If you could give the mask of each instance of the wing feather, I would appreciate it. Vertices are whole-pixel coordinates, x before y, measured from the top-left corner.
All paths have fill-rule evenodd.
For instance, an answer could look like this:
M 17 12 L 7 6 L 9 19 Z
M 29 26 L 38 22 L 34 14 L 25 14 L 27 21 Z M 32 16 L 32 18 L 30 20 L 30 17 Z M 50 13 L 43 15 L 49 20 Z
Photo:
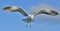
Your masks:
M 28 15 L 21 7 L 19 10 L 19 12 L 25 16 L 29 16 Z
M 23 9 L 16 6 L 8 6 L 10 7 L 5 7 L 2 9 L 8 12 L 17 12 L 17 11 L 21 13 L 22 15 L 27 16 L 28 16 L 28 15 Z
M 39 10 L 39 11 L 34 13 L 35 16 L 41 14 L 51 15 L 56 16 L 54 15 L 59 15 L 59 13 L 53 10 Z

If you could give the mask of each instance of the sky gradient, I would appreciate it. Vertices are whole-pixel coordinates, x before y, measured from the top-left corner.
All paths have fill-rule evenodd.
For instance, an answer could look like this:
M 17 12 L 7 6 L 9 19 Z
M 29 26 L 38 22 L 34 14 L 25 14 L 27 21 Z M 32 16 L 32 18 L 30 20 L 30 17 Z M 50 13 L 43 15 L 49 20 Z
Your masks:
M 31 10 L 30 7 L 39 5 L 40 4 L 45 4 L 50 5 L 58 9 L 60 8 L 60 0 L 0 0 L 0 31 L 28 31 L 28 30 L 29 29 L 29 31 L 56 31 L 60 31 L 60 15 L 56 16 L 52 16 L 44 15 L 40 15 L 35 18 L 35 22 L 32 24 L 32 28 L 30 29 L 29 28 L 27 29 L 26 27 L 26 23 L 21 20 L 25 18 L 22 14 L 21 14 L 17 12 L 4 12 L 3 9 L 4 7 L 9 6 L 17 6 L 21 7 L 28 13 L 33 13 L 29 11 Z M 58 10 L 57 9 L 57 11 L 58 11 Z

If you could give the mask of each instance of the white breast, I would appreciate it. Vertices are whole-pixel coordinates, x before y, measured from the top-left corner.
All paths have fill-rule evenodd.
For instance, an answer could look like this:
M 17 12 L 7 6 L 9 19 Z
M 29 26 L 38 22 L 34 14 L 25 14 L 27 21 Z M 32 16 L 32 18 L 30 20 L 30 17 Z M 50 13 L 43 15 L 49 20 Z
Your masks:
M 31 15 L 32 20 L 34 17 L 34 15 Z
M 34 15 L 29 15 L 29 17 L 31 17 L 32 20 L 34 17 Z

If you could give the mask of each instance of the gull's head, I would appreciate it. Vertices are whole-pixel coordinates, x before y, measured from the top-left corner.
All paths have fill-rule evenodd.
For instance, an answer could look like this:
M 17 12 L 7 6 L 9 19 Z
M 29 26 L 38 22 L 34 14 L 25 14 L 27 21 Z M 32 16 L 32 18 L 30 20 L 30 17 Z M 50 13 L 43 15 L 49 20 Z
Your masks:
M 9 12 L 14 12 L 19 10 L 19 7 L 15 6 L 11 6 L 7 7 L 4 7 L 3 10 Z
M 31 17 L 32 20 L 34 17 L 34 15 L 29 15 L 29 17 Z

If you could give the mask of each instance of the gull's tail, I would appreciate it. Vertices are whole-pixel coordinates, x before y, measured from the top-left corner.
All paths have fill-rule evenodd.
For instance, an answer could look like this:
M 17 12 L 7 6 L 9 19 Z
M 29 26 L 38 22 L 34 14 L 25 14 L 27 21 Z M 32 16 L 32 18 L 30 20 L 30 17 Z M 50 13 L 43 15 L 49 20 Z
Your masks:
M 22 20 L 25 22 L 26 22 L 26 28 L 29 27 L 31 28 L 31 24 L 30 23 L 32 22 L 30 17 L 27 18 Z

